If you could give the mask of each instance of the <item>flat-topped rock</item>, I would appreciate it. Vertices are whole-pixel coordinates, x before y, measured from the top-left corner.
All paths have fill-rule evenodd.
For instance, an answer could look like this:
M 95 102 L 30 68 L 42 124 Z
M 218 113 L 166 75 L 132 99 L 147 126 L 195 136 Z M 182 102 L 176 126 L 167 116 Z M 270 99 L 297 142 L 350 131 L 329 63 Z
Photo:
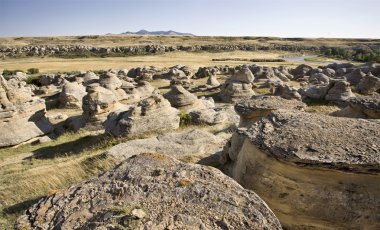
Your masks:
M 131 140 L 117 145 L 111 148 L 107 153 L 117 157 L 126 159 L 134 155 L 153 152 L 163 154 L 182 160 L 191 161 L 195 163 L 203 158 L 205 158 L 222 150 L 225 143 L 224 140 L 206 131 L 194 129 L 177 132 L 167 133 L 150 138 Z
M 42 199 L 17 220 L 16 229 L 30 229 L 34 228 L 43 229 L 115 229 L 122 228 L 147 229 L 282 229 L 280 223 L 270 209 L 254 192 L 243 189 L 239 184 L 215 168 L 198 165 L 182 163 L 165 155 L 151 153 L 131 157 L 111 170 L 71 188 Z
M 282 160 L 313 165 L 313 164 L 320 165 L 325 167 L 343 169 L 347 167 L 360 170 L 362 167 L 371 170 L 380 170 L 380 123 L 361 119 L 355 119 L 341 118 L 295 111 L 290 111 L 283 110 L 274 112 L 270 115 L 254 124 L 243 132 L 247 135 L 254 144 L 272 156 Z
M 338 111 L 333 114 L 334 116 L 338 116 L 354 118 L 375 119 L 380 119 L 380 95 L 376 94 L 369 96 L 359 96 L 355 98 L 352 98 L 348 100 L 348 105 L 344 108 L 342 110 Z
M 300 110 L 307 106 L 303 102 L 296 100 L 288 100 L 278 96 L 258 96 L 247 99 L 235 104 L 235 110 L 240 117 L 240 126 L 246 126 L 273 112 L 280 109 L 295 109 Z
M 233 178 L 246 188 L 251 189 L 260 195 L 268 204 L 280 220 L 282 225 L 288 229 L 378 229 L 380 225 L 379 213 L 380 209 L 380 153 L 380 122 L 373 120 L 342 118 L 296 111 L 277 110 L 249 126 L 239 128 L 224 148 L 222 160 L 222 168 L 225 173 Z

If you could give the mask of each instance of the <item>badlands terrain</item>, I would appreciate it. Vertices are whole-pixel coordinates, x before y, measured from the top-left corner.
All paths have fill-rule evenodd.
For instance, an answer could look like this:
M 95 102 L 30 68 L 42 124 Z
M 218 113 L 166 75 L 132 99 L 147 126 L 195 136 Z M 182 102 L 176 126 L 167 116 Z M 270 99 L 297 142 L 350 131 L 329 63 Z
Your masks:
M 318 229 L 380 229 L 380 64 L 323 55 L 328 48 L 355 51 L 362 49 L 378 50 L 380 46 L 380 40 L 318 39 L 290 39 L 255 37 L 215 37 L 111 35 L 105 36 L 18 38 L 0 38 L 0 229 Z

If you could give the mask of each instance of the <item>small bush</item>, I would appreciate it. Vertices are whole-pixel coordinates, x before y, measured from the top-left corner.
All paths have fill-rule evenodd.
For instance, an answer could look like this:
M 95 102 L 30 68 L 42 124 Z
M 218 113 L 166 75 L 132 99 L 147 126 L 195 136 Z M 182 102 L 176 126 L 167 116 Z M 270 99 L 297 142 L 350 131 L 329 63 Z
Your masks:
M 5 69 L 4 71 L 3 69 L 3 74 L 4 76 L 8 76 L 16 74 L 16 72 L 25 72 L 21 70 L 11 70 Z
M 183 111 L 180 111 L 179 115 L 180 117 L 180 125 L 181 127 L 191 125 L 192 123 L 192 119 L 191 115 Z
M 26 71 L 30 74 L 38 74 L 39 73 L 39 69 L 37 68 L 31 68 Z
M 31 76 L 27 78 L 26 81 L 27 84 L 32 84 L 37 86 L 41 86 L 40 81 L 39 83 L 39 78 L 42 76 Z

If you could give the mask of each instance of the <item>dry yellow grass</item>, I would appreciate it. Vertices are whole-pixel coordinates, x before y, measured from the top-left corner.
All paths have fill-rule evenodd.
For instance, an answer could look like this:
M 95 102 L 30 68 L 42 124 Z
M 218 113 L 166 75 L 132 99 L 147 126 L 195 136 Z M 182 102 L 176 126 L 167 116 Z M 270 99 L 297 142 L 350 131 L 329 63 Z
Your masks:
M 253 64 L 252 62 L 242 61 L 211 61 L 215 58 L 227 58 L 231 57 L 236 58 L 245 58 L 249 59 L 256 58 L 266 58 L 270 59 L 274 58 L 278 58 L 289 53 L 283 52 L 246 51 L 220 52 L 221 53 L 200 52 L 192 52 L 179 51 L 175 52 L 167 53 L 156 55 L 122 57 L 94 58 L 82 58 L 68 59 L 47 57 L 43 58 L 39 57 L 26 58 L 10 59 L 0 60 L 0 69 L 8 69 L 12 70 L 16 69 L 20 69 L 25 71 L 30 68 L 38 68 L 41 73 L 79 71 L 96 70 L 121 69 L 142 66 L 169 67 L 178 64 L 183 64 L 195 69 L 201 66 L 228 65 L 233 66 L 244 64 Z M 285 62 L 277 63 L 268 63 L 262 62 L 258 65 L 276 66 L 274 65 L 293 65 L 296 63 L 289 63 Z
M 259 44 L 264 45 L 274 44 L 293 45 L 305 45 L 320 46 L 325 45 L 342 46 L 364 44 L 371 44 L 378 43 L 379 39 L 331 39 L 323 38 L 315 39 L 307 38 L 291 39 L 271 37 L 234 37 L 212 36 L 164 36 L 142 35 L 102 35 L 100 36 L 67 36 L 45 37 L 4 37 L 0 38 L 0 44 L 3 46 L 18 47 L 16 46 L 43 45 L 49 45 L 53 46 L 58 45 L 89 45 L 97 47 L 128 46 L 133 46 L 154 44 L 167 45 L 201 45 L 224 44 Z
M 54 141 L 35 146 L 29 144 L 20 146 L 16 148 L 6 148 L 0 149 L 0 229 L 11 229 L 13 223 L 20 212 L 36 202 L 40 197 L 54 193 L 59 190 L 81 181 L 113 166 L 116 162 L 113 158 L 103 153 L 107 148 L 112 147 L 113 139 L 102 136 L 93 136 L 88 133 L 81 132 L 76 134 L 70 133 L 66 134 Z

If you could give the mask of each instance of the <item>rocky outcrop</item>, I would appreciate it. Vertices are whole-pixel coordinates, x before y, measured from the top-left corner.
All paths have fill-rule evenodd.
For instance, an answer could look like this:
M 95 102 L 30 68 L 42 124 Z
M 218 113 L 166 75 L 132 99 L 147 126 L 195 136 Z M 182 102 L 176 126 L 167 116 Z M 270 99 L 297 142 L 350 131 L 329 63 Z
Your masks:
M 291 71 L 291 73 L 294 77 L 296 79 L 303 78 L 301 77 L 308 76 L 313 68 L 310 66 L 303 64 L 300 65 Z
M 380 119 L 380 96 L 378 95 L 374 95 L 370 96 L 361 96 L 348 100 L 348 104 L 346 107 L 339 111 L 333 113 L 334 116 L 339 116 L 353 118 L 375 119 Z
M 245 187 L 257 192 L 269 205 L 282 222 L 283 226 L 290 229 L 305 228 L 335 229 L 360 228 L 380 228 L 379 222 L 380 202 L 377 198 L 380 194 L 380 148 L 377 143 L 380 143 L 380 123 L 361 119 L 338 118 L 329 116 L 293 111 L 279 110 L 249 126 L 239 128 L 225 148 L 225 171 Z
M 31 96 L 25 88 L 17 89 L 9 88 L 5 79 L 0 74 L 0 147 L 16 145 L 40 136 L 53 132 L 53 127 L 45 116 L 45 101 Z
M 275 96 L 279 96 L 285 99 L 292 100 L 292 99 L 301 100 L 301 96 L 296 88 L 292 87 L 285 83 L 278 83 L 276 84 L 272 84 L 270 88 L 271 92 L 271 94 Z
M 346 101 L 350 98 L 355 97 L 355 94 L 352 93 L 350 85 L 347 81 L 341 79 L 337 79 L 335 80 L 331 80 L 329 84 L 323 84 L 311 85 L 310 87 L 306 88 L 301 88 L 298 92 L 305 98 L 318 99 L 322 99 L 332 101 Z
M 107 153 L 119 158 L 123 158 L 126 159 L 134 155 L 137 155 L 143 153 L 149 153 L 153 152 L 167 155 L 181 160 L 190 161 L 195 163 L 202 159 L 203 159 L 222 150 L 225 143 L 224 140 L 208 132 L 197 129 L 192 129 L 179 132 L 168 133 L 149 138 L 132 140 L 119 144 L 111 148 Z
M 65 83 L 59 96 L 60 106 L 64 108 L 71 108 L 69 109 L 76 108 L 82 108 L 82 103 L 83 97 L 87 94 L 84 86 L 75 82 L 71 82 L 65 81 Z
M 353 94 L 350 87 L 350 83 L 344 80 L 335 80 L 331 81 L 328 87 L 329 89 L 326 95 L 325 96 L 325 100 L 332 101 L 346 101 L 351 98 L 355 97 L 355 94 Z
M 16 229 L 27 229 L 31 228 L 46 229 L 113 229 L 122 228 L 145 229 L 228 229 L 233 227 L 237 229 L 281 229 L 280 223 L 265 203 L 253 192 L 244 189 L 233 180 L 222 174 L 219 170 L 199 165 L 182 163 L 165 155 L 152 153 L 135 156 L 130 158 L 109 171 L 62 192 L 57 193 L 41 200 L 17 220 Z
M 139 102 L 137 105 L 133 106 L 127 110 L 119 110 L 114 112 L 109 115 L 105 123 L 106 132 L 110 133 L 115 136 L 129 136 L 127 137 L 135 136 L 150 132 L 156 132 L 160 131 L 178 129 L 180 120 L 179 115 L 179 111 L 171 106 L 168 100 L 158 94 L 152 96 Z
M 287 100 L 281 97 L 277 96 L 257 96 L 250 99 L 247 99 L 235 104 L 235 109 L 236 113 L 240 116 L 240 122 L 239 126 L 244 127 L 254 123 L 263 117 L 274 112 L 275 111 L 281 109 L 289 109 L 302 110 L 307 105 L 297 100 Z
M 362 94 L 369 94 L 380 91 L 380 77 L 373 76 L 370 72 L 369 74 L 368 74 L 362 78 L 357 86 L 357 91 Z
M 250 70 L 246 67 L 242 67 L 242 68 L 235 70 L 235 71 L 234 75 L 227 80 L 221 87 L 221 90 L 219 95 L 222 100 L 226 102 L 236 102 L 243 99 L 248 98 L 249 98 L 255 95 L 255 93 L 252 88 L 253 87 L 252 83 L 255 79 L 254 76 Z

